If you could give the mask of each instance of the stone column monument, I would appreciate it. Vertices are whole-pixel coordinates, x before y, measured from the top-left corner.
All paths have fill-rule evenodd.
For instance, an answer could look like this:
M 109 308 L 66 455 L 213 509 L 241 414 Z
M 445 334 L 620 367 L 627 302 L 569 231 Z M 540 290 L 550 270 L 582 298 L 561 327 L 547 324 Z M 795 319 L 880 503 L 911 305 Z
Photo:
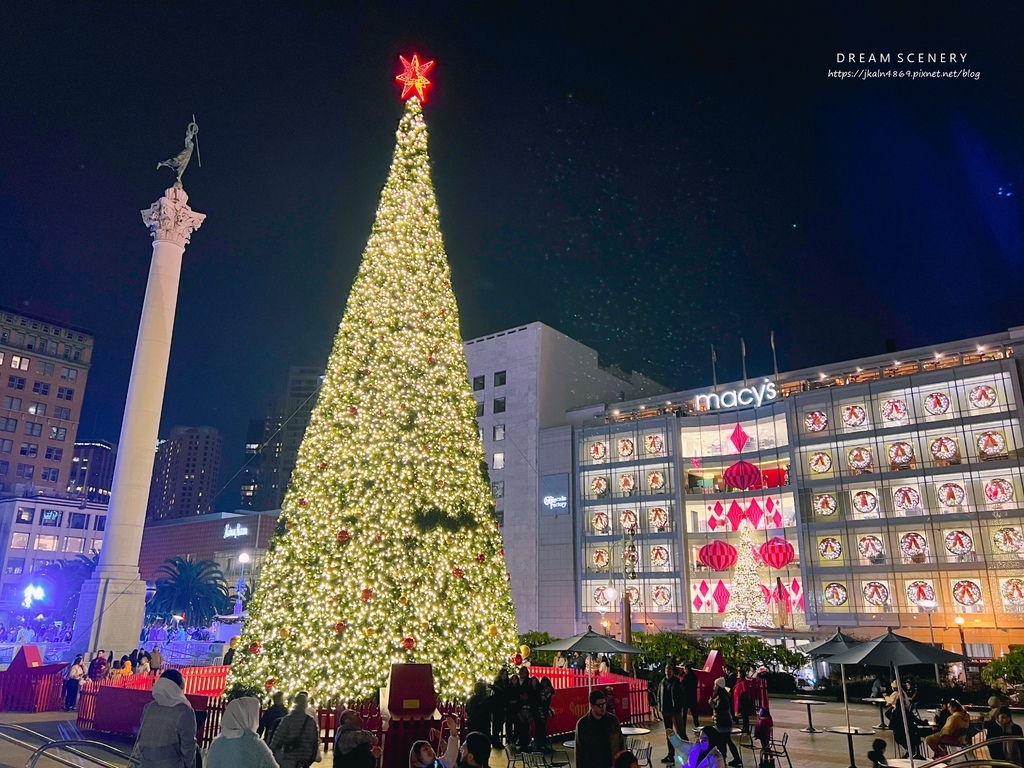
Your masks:
M 187 129 L 185 149 L 176 157 L 159 164 L 177 171 L 177 180 L 152 207 L 142 212 L 143 221 L 153 235 L 153 252 L 127 396 L 100 561 L 92 577 L 83 584 L 74 630 L 73 647 L 82 653 L 104 649 L 125 653 L 138 646 L 145 609 L 145 587 L 138 565 L 163 402 L 182 259 L 191 234 L 202 225 L 206 215 L 194 212 L 187 204 L 188 197 L 182 187 L 181 177 L 191 157 L 198 128 L 194 120 Z

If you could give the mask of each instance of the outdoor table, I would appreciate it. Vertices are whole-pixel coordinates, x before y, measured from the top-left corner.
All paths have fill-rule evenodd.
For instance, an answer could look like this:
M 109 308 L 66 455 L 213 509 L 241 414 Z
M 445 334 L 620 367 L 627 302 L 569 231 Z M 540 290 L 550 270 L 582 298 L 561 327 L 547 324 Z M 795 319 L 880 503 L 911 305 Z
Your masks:
M 621 733 L 625 736 L 634 736 L 650 734 L 651 730 L 647 728 L 630 726 L 621 726 Z
M 822 731 L 813 727 L 811 707 L 818 705 L 825 705 L 827 702 L 821 700 L 801 699 L 795 699 L 792 703 L 806 705 L 808 716 L 808 727 L 805 729 L 800 729 L 801 732 L 810 733 L 819 733 Z
M 873 730 L 856 727 L 836 726 L 834 727 L 827 727 L 825 730 L 826 732 L 857 736 L 871 736 L 875 735 Z
M 873 703 L 878 705 L 880 717 L 880 721 L 878 725 L 873 727 L 880 730 L 890 730 L 890 728 L 885 725 L 884 712 L 884 708 L 886 703 L 886 699 L 881 697 L 866 697 L 862 700 L 868 703 Z
M 573 739 L 563 742 L 563 746 L 566 748 L 571 749 L 575 749 L 575 741 L 576 740 Z
M 887 760 L 888 765 L 892 768 L 910 768 L 911 764 L 910 760 L 905 758 L 892 758 Z M 938 763 L 933 766 L 933 768 L 947 768 L 946 763 Z M 923 764 L 929 761 L 917 759 L 915 761 L 915 767 Z

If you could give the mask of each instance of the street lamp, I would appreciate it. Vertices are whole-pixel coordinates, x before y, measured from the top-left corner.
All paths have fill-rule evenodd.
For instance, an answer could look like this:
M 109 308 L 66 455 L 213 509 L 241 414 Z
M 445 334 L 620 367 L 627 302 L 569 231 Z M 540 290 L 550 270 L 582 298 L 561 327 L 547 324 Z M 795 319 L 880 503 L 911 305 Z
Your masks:
M 964 657 L 964 661 L 963 665 L 965 684 L 969 682 L 967 645 L 965 639 L 963 626 L 966 620 L 961 615 L 957 615 L 954 620 L 954 621 L 958 628 L 960 637 L 962 654 Z
M 234 615 L 241 615 L 243 607 L 242 602 L 242 596 L 246 587 L 244 576 L 245 565 L 250 562 L 250 555 L 246 552 L 241 552 L 238 557 L 238 561 L 241 566 L 240 576 L 236 584 L 236 599 L 234 607 Z
M 931 645 L 935 646 L 935 640 L 934 629 L 932 619 L 932 613 L 938 608 L 939 604 L 935 599 L 930 600 L 923 600 L 917 601 L 918 607 L 926 613 L 930 632 Z M 940 676 L 938 663 L 934 664 L 935 672 L 935 680 L 937 685 L 940 685 Z

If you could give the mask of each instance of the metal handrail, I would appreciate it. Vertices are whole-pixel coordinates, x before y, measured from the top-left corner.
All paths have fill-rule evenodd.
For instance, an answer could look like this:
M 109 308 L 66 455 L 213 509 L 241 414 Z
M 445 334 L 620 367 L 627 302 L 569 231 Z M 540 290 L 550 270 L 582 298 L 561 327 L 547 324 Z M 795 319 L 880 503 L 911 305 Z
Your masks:
M 968 745 L 959 751 L 921 763 L 917 768 L 934 768 L 939 765 L 948 764 L 952 759 L 966 755 L 980 748 L 997 743 L 1019 742 L 1024 744 L 1024 737 L 1018 736 L 1003 736 Z M 976 765 L 989 765 L 1000 768 L 1016 764 L 990 759 L 984 760 L 971 760 L 967 762 L 957 762 L 957 766 Z
M 35 749 L 26 764 L 26 768 L 34 768 L 39 758 L 47 751 L 51 749 L 64 749 L 73 754 L 105 768 L 124 768 L 121 764 L 111 763 L 77 749 L 70 748 L 71 745 L 88 746 L 95 749 L 100 749 L 124 759 L 127 764 L 130 760 L 130 755 L 118 749 L 98 741 L 82 739 L 73 739 L 71 740 L 62 740 L 50 741 Z M 80 768 L 79 764 L 64 760 L 56 755 L 48 758 L 66 765 Z
M 45 735 L 20 725 L 14 724 L 0 723 L 0 731 L 7 730 L 28 734 L 45 742 L 39 747 L 0 732 L 0 739 L 32 751 L 30 762 L 35 762 L 36 756 L 51 748 L 62 747 L 75 756 L 80 757 L 104 768 L 123 768 L 120 765 L 104 761 L 88 753 L 66 746 L 70 744 L 81 744 L 105 750 L 125 758 L 126 763 L 131 756 L 104 743 L 87 740 L 50 741 Z M 57 756 L 48 758 L 70 768 L 82 768 L 79 763 Z

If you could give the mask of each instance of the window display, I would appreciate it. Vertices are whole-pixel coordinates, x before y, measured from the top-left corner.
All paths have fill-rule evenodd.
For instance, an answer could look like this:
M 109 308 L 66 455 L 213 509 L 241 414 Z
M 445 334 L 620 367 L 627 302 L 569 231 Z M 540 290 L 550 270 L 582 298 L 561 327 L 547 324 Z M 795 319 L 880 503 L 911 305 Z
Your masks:
M 1014 497 L 1014 489 L 1011 482 L 1003 478 L 994 478 L 987 481 L 984 487 L 984 493 L 986 498 L 990 503 L 1001 504 L 1012 501 Z
M 848 452 L 848 463 L 851 469 L 857 471 L 865 470 L 871 467 L 873 462 L 873 455 L 870 448 L 861 446 L 852 448 Z
M 1018 526 L 1003 526 L 993 531 L 992 538 L 994 547 L 999 553 L 1006 554 L 1013 554 L 1020 553 L 1024 547 L 1024 535 Z
M 893 499 L 896 509 L 903 512 L 918 509 L 921 503 L 921 497 L 917 488 L 910 486 L 900 486 L 893 490 Z
M 964 487 L 958 483 L 954 482 L 948 482 L 940 485 L 937 490 L 937 496 L 940 503 L 945 507 L 956 507 L 962 505 L 966 496 L 966 492 Z
M 854 510 L 862 516 L 869 515 L 876 512 L 878 504 L 876 495 L 872 491 L 866 490 L 853 492 L 851 499 Z
M 922 533 L 917 531 L 912 531 L 902 535 L 900 539 L 900 548 L 902 553 L 907 560 L 912 563 L 925 563 L 929 552 L 929 548 L 926 536 Z
M 1002 580 L 1000 588 L 1000 592 L 1004 602 L 1008 605 L 1017 607 L 1024 606 L 1024 580 L 1017 577 L 1012 577 Z
M 837 582 L 832 582 L 825 585 L 823 592 L 824 600 L 831 606 L 836 607 L 840 607 L 846 604 L 848 600 L 848 590 L 844 584 Z
M 973 551 L 974 545 L 973 539 L 967 531 L 957 529 L 947 532 L 944 538 L 944 543 L 946 550 L 952 554 L 960 556 L 969 554 Z
M 819 515 L 826 516 L 830 516 L 835 514 L 838 506 L 837 499 L 831 494 L 818 494 L 813 496 L 813 505 L 815 510 Z
M 645 450 L 648 455 L 662 455 L 665 451 L 664 437 L 659 434 L 647 434 L 644 439 Z
M 923 602 L 928 603 L 935 601 L 935 592 L 934 587 L 931 582 L 924 580 L 915 580 L 907 583 L 906 590 L 908 600 L 915 605 L 919 605 Z
M 898 441 L 887 445 L 887 453 L 891 464 L 900 467 L 908 465 L 913 462 L 915 454 L 913 445 L 909 442 L 905 441 Z
M 846 405 L 842 410 L 842 416 L 844 424 L 849 428 L 853 428 L 863 426 L 867 420 L 867 412 L 865 408 L 862 404 Z
M 979 451 L 985 457 L 995 457 L 1004 455 L 1006 452 L 1006 439 L 1002 432 L 998 431 L 985 431 L 976 437 L 976 443 Z
M 976 581 L 972 579 L 962 579 L 953 583 L 952 592 L 955 601 L 962 606 L 969 607 L 976 605 L 981 601 L 983 593 L 981 585 Z
M 890 591 L 888 586 L 885 582 L 877 581 L 868 581 L 863 586 L 862 591 L 865 601 L 870 605 L 881 607 L 885 607 L 889 605 L 890 599 Z
M 842 543 L 837 537 L 826 537 L 819 540 L 818 551 L 822 559 L 829 561 L 834 561 L 839 559 L 842 555 Z
M 607 444 L 604 442 L 599 440 L 592 443 L 590 447 L 590 455 L 593 461 L 600 462 L 606 459 L 608 451 L 607 450 Z
M 618 454 L 621 459 L 627 459 L 633 456 L 635 449 L 633 440 L 629 438 L 620 438 L 617 442 Z
M 941 436 L 931 441 L 929 448 L 931 453 L 936 459 L 946 461 L 955 459 L 959 453 L 959 447 L 955 438 L 948 436 Z
M 976 386 L 970 390 L 968 397 L 971 407 L 975 409 L 982 409 L 989 408 L 995 405 L 998 401 L 996 390 L 990 385 L 985 384 Z
M 925 396 L 924 401 L 924 408 L 927 413 L 934 416 L 946 414 L 950 406 L 950 399 L 945 393 L 939 392 L 932 392 Z
M 905 423 L 908 417 L 908 408 L 905 400 L 897 398 L 893 398 L 884 402 L 881 408 L 882 417 L 888 424 Z
M 821 432 L 827 428 L 828 422 L 827 414 L 819 410 L 808 412 L 804 417 L 804 424 L 806 431 L 814 433 Z
M 831 455 L 828 452 L 820 451 L 812 454 L 809 458 L 809 465 L 812 472 L 819 474 L 827 473 L 831 470 L 833 462 Z

